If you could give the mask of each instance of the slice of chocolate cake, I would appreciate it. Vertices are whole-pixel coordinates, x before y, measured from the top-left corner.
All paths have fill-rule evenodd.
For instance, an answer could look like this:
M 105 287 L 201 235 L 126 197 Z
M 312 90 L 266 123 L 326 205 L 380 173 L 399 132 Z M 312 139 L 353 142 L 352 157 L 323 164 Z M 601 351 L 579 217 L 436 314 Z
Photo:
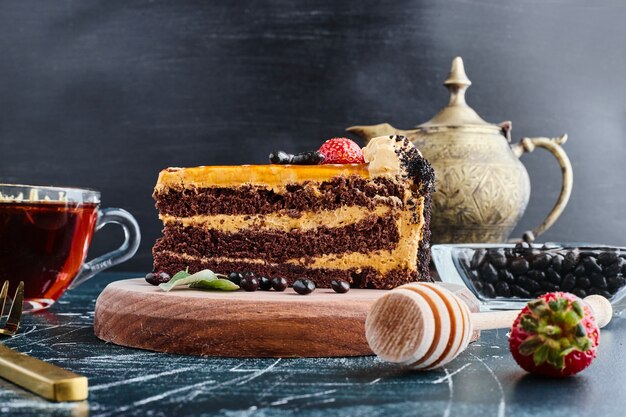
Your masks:
M 310 278 L 319 287 L 330 287 L 331 280 L 340 279 L 348 281 L 352 287 L 388 289 L 408 282 L 429 279 L 428 270 L 430 256 L 429 237 L 430 210 L 434 179 L 432 168 L 415 147 L 405 138 L 398 136 L 386 136 L 373 139 L 362 151 L 366 164 L 209 166 L 192 168 L 169 168 L 161 171 L 154 193 L 159 215 L 164 224 L 163 237 L 158 240 L 153 248 L 154 270 L 171 274 L 189 267 L 189 272 L 207 269 L 226 274 L 233 272 L 252 272 L 259 276 L 287 278 L 290 284 L 297 278 Z

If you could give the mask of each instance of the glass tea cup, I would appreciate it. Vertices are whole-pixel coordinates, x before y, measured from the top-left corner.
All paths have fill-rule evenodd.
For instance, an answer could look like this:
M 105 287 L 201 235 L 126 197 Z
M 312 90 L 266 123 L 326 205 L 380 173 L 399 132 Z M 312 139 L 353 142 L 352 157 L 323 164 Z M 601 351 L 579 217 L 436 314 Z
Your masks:
M 0 184 L 0 281 L 9 280 L 11 289 L 16 289 L 20 281 L 24 281 L 24 310 L 31 312 L 48 308 L 69 288 L 75 287 L 101 271 L 128 260 L 137 252 L 140 241 L 140 230 L 135 218 L 127 211 L 117 208 L 100 209 L 100 192 L 87 189 L 23 185 Z M 117 249 L 87 262 L 85 260 L 94 233 L 108 223 L 121 225 L 125 236 L 123 244 Z

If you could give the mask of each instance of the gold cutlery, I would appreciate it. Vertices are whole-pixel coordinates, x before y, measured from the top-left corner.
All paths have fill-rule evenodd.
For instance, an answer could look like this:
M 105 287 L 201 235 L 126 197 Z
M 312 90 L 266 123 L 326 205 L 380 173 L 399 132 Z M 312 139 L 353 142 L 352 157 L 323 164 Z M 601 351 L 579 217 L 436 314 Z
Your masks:
M 88 382 L 87 378 L 56 366 L 15 351 L 10 348 L 0 344 L 0 377 L 51 401 L 78 401 L 85 400 L 88 396 Z M 0 335 L 12 336 L 17 332 L 22 314 L 24 291 L 24 283 L 20 282 L 12 301 L 7 320 L 0 330 Z M 0 317 L 4 311 L 8 293 L 9 282 L 5 281 L 0 292 Z

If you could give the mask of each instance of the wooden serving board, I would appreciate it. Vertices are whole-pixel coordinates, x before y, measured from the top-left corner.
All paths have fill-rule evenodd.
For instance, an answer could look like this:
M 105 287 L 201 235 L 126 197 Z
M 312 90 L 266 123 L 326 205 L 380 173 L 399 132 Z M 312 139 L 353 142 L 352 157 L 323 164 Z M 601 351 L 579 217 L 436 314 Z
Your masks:
M 373 355 L 365 338 L 364 325 L 367 313 L 373 302 L 387 291 L 351 289 L 347 294 L 339 294 L 330 289 L 317 289 L 311 294 L 304 296 L 298 295 L 290 288 L 285 291 L 227 292 L 190 290 L 185 288 L 175 289 L 167 293 L 154 286 L 147 284 L 143 278 L 112 282 L 103 291 L 96 301 L 94 328 L 96 336 L 105 341 L 120 345 L 162 352 L 208 356 L 245 357 L 317 357 Z M 478 311 L 478 303 L 467 289 L 453 286 L 452 290 L 467 301 L 473 311 Z

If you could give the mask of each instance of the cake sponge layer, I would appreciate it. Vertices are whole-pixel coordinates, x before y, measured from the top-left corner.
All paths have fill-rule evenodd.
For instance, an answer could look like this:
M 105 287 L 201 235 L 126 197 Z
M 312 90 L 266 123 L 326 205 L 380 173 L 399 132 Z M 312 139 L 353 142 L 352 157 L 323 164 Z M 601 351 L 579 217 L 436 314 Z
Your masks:
M 233 233 L 224 232 L 218 229 L 208 229 L 193 226 L 185 227 L 180 224 L 171 224 L 165 227 L 163 237 L 158 240 L 153 250 L 155 256 L 162 251 L 169 251 L 202 257 L 234 257 L 255 259 L 261 257 L 268 262 L 283 262 L 293 258 L 310 257 L 327 254 L 338 254 L 348 252 L 368 252 L 383 249 L 391 250 L 396 247 L 399 240 L 396 217 L 392 216 L 378 217 L 370 216 L 364 220 L 342 227 L 332 228 L 321 226 L 314 230 L 302 231 L 295 230 L 288 232 L 249 229 Z
M 188 217 L 198 215 L 246 215 L 267 214 L 279 211 L 291 211 L 296 215 L 300 212 L 310 211 L 333 210 L 347 206 L 359 206 L 372 209 L 381 204 L 393 207 L 401 207 L 405 190 L 398 183 L 387 178 L 378 178 L 370 180 L 355 175 L 348 177 L 338 177 L 321 182 L 309 181 L 297 184 L 284 184 L 280 187 L 270 188 L 261 186 L 246 184 L 231 188 L 215 187 L 195 187 L 164 189 L 157 189 L 154 194 L 157 208 L 161 214 L 179 217 Z

